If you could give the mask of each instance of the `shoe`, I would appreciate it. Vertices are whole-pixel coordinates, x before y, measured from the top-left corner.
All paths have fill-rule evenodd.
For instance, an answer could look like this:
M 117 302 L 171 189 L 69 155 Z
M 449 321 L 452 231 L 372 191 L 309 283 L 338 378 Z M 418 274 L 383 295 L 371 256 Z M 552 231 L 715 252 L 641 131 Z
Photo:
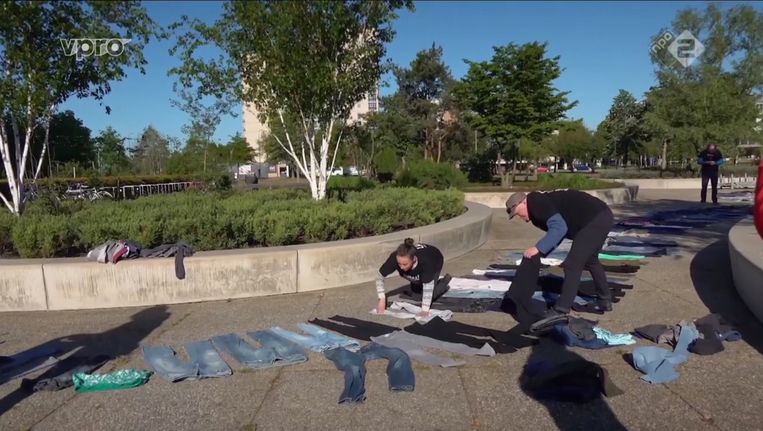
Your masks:
M 603 312 L 609 312 L 613 310 L 612 301 L 610 300 L 597 300 L 596 304 L 596 308 L 599 310 Z
M 530 334 L 539 335 L 550 331 L 558 324 L 564 324 L 568 323 L 570 317 L 568 313 L 563 313 L 553 308 L 551 308 L 546 311 L 545 315 L 542 319 L 537 321 L 530 326 Z

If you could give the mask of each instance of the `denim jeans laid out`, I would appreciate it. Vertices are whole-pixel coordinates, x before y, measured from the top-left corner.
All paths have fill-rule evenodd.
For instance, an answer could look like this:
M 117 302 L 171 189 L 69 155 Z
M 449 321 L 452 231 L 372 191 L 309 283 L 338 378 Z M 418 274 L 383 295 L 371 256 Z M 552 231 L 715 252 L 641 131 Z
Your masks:
M 667 250 L 663 247 L 641 246 L 636 247 L 630 246 L 607 245 L 602 250 L 603 253 L 614 255 L 632 255 L 655 256 L 662 256 L 667 254 Z
M 457 298 L 480 299 L 502 299 L 506 293 L 498 291 L 474 290 L 450 290 L 441 296 L 444 298 Z
M 398 348 L 402 350 L 412 359 L 429 365 L 438 366 L 445 368 L 465 365 L 465 361 L 457 360 L 447 357 L 437 356 L 426 351 L 424 346 L 408 337 L 399 337 L 394 334 L 404 334 L 411 335 L 401 331 L 397 331 L 392 333 L 379 336 L 374 336 L 370 338 L 372 342 L 384 346 Z
M 282 337 L 270 330 L 261 330 L 246 333 L 248 336 L 260 344 L 264 350 L 273 352 L 269 357 L 271 366 L 282 366 L 302 363 L 308 360 L 306 351 L 301 346 Z
M 360 403 L 364 402 L 366 398 L 365 391 L 365 377 L 366 373 L 365 360 L 364 356 L 360 353 L 356 353 L 340 347 L 325 350 L 324 354 L 326 358 L 333 362 L 338 370 L 343 371 L 344 375 L 344 388 L 339 398 L 338 403 Z
M 550 292 L 537 291 L 533 294 L 532 299 L 543 302 L 551 306 L 557 301 L 561 294 Z M 577 295 L 574 299 L 574 304 L 585 305 L 589 303 L 595 299 L 591 298 L 585 298 Z
M 411 361 L 409 357 L 403 350 L 380 345 L 372 342 L 360 349 L 360 353 L 364 356 L 365 360 L 382 359 L 388 359 L 388 365 L 386 371 L 388 377 L 389 391 L 405 391 L 409 392 L 414 391 L 415 385 L 415 376 L 411 365 Z
M 320 339 L 325 340 L 339 347 L 344 347 L 350 350 L 354 350 L 360 347 L 358 342 L 338 334 L 327 331 L 319 326 L 307 323 L 298 323 L 298 327 L 307 334 Z
M 579 337 L 570 330 L 567 324 L 554 325 L 552 332 L 553 338 L 563 345 L 571 347 L 580 347 L 588 349 L 596 350 L 610 347 L 605 341 L 597 338 L 590 340 L 585 340 Z
M 636 347 L 632 354 L 634 367 L 638 370 L 645 374 L 641 378 L 650 383 L 657 384 L 670 382 L 678 378 L 678 374 L 675 369 L 676 366 L 688 360 L 689 354 L 688 349 L 689 345 L 697 339 L 699 335 L 697 330 L 693 324 L 680 324 L 680 333 L 673 351 L 654 346 Z
M 210 340 L 205 340 L 196 342 L 186 343 L 184 346 L 191 362 L 198 366 L 198 378 L 208 378 L 229 376 L 232 374 L 232 370 L 215 349 Z
M 299 345 L 303 347 L 319 353 L 329 349 L 343 347 L 352 350 L 356 350 L 360 348 L 359 342 L 334 334 L 328 332 L 315 325 L 309 325 L 314 328 L 306 331 L 312 331 L 312 335 L 304 335 L 295 333 L 276 326 L 269 329 L 274 333 L 279 336 Z M 300 326 L 303 330 L 305 328 Z
M 161 377 L 171 382 L 176 382 L 181 380 L 197 378 L 199 371 L 199 366 L 196 364 L 179 360 L 172 349 L 166 346 L 143 346 L 143 353 L 144 361 L 150 365 L 156 372 Z
M 229 355 L 244 366 L 256 369 L 267 368 L 275 366 L 287 365 L 296 362 L 283 361 L 279 360 L 276 348 L 272 345 L 263 343 L 262 348 L 256 348 L 244 340 L 236 334 L 227 334 L 227 335 L 211 337 L 212 342 L 217 349 Z
M 51 366 L 59 361 L 53 356 L 60 353 L 61 349 L 57 346 L 39 346 L 8 357 L 8 361 L 0 368 L 0 384 L 15 379 Z

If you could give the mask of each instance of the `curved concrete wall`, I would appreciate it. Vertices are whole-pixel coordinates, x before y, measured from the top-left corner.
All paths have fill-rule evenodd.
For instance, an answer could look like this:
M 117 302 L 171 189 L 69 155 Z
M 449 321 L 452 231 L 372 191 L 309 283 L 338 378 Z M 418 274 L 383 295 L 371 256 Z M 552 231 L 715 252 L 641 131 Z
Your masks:
M 597 197 L 610 205 L 626 203 L 636 199 L 637 197 L 639 186 L 625 186 L 627 187 L 609 189 L 593 190 L 583 190 L 587 193 Z M 476 192 L 472 193 L 465 193 L 465 198 L 467 201 L 479 203 L 487 206 L 491 208 L 505 208 L 505 201 L 515 192 Z
M 735 286 L 740 296 L 759 321 L 763 322 L 763 241 L 757 233 L 751 217 L 738 222 L 729 232 L 729 247 L 731 267 Z
M 487 239 L 492 217 L 492 211 L 484 205 L 467 202 L 467 212 L 459 217 L 429 226 L 368 238 L 294 246 L 203 252 L 185 259 L 186 279 L 176 280 L 173 259 L 140 259 L 120 262 L 116 265 L 91 262 L 81 258 L 0 260 L 0 311 L 61 310 L 153 305 L 239 298 L 308 291 L 351 285 L 373 280 L 383 260 L 407 237 L 438 246 L 448 260 L 457 257 L 483 244 Z

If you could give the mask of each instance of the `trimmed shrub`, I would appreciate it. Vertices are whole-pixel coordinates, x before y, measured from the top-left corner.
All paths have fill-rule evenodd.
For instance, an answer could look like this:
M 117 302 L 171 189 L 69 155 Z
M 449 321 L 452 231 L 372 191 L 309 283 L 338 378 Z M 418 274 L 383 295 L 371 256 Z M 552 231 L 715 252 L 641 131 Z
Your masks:
M 466 176 L 452 165 L 443 163 L 436 163 L 424 160 L 410 161 L 397 177 L 397 184 L 402 187 L 413 187 L 425 189 L 443 189 L 459 187 L 464 185 L 468 182 Z

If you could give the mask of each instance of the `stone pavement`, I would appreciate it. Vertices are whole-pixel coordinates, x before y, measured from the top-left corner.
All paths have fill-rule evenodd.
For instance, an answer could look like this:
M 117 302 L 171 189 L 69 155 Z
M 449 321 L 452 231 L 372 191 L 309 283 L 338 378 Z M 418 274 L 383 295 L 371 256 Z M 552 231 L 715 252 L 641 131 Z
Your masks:
M 435 430 L 616 430 L 746 430 L 763 429 L 763 329 L 739 300 L 732 284 L 725 236 L 731 223 L 693 230 L 679 239 L 686 246 L 680 255 L 653 259 L 637 273 L 634 289 L 607 315 L 599 316 L 601 325 L 615 332 L 627 332 L 640 325 L 655 323 L 671 324 L 717 312 L 737 324 L 745 340 L 726 344 L 726 350 L 713 356 L 693 356 L 678 369 L 681 378 L 670 384 L 648 385 L 625 359 L 632 345 L 602 350 L 566 349 L 547 339 L 535 347 L 491 358 L 467 357 L 464 367 L 445 369 L 414 363 L 417 387 L 414 393 L 388 392 L 384 361 L 369 361 L 366 385 L 368 400 L 362 405 L 337 405 L 344 378 L 323 356 L 311 352 L 307 364 L 257 371 L 242 369 L 231 359 L 234 375 L 226 378 L 169 383 L 156 376 L 146 385 L 132 390 L 79 394 L 70 389 L 52 393 L 25 394 L 19 390 L 19 379 L 0 385 L 0 430 L 291 430 L 398 429 Z M 119 357 L 100 371 L 129 367 L 144 368 L 139 345 L 177 345 L 231 332 L 243 333 L 275 325 L 294 328 L 293 323 L 340 314 L 402 327 L 409 322 L 367 314 L 376 302 L 372 283 L 357 286 L 325 291 L 240 300 L 139 308 L 57 312 L 0 313 L 0 355 L 8 355 L 52 341 L 64 342 L 68 351 L 86 355 L 106 351 Z M 536 401 L 521 390 L 517 382 L 527 361 L 542 358 L 556 360 L 580 356 L 605 366 L 624 395 L 583 405 Z M 520 221 L 508 222 L 503 211 L 496 209 L 491 238 L 482 248 L 446 264 L 446 271 L 457 276 L 495 261 L 509 249 L 522 249 L 532 245 L 541 233 Z M 661 208 L 694 207 L 695 191 L 641 191 L 637 202 L 615 208 L 617 216 L 640 215 Z M 509 315 L 490 311 L 482 314 L 456 314 L 457 321 L 492 328 L 507 329 L 515 324 Z M 392 287 L 403 283 L 393 278 Z

